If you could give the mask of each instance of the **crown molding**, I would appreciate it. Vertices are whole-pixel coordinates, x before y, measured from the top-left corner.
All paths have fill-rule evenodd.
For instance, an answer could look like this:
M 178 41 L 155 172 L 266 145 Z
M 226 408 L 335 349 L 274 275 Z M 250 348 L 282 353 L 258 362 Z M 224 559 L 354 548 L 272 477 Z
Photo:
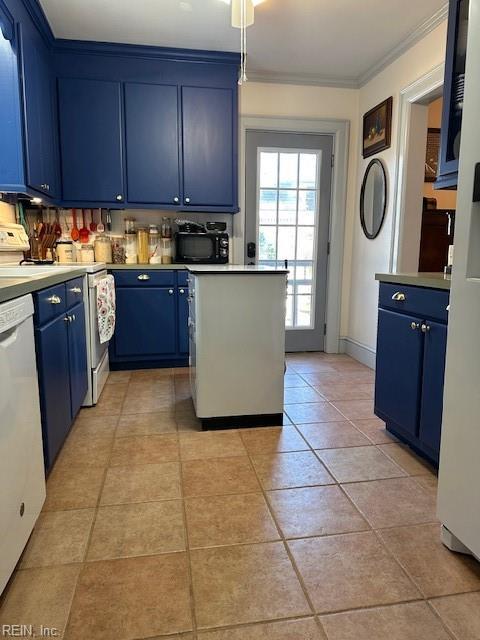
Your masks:
M 356 89 L 360 87 L 356 78 L 334 79 L 336 78 L 318 76 L 307 74 L 294 74 L 271 72 L 273 73 L 249 71 L 247 70 L 248 79 L 253 82 L 282 84 L 301 85 L 318 86 L 339 88 Z
M 448 18 L 448 12 L 449 4 L 447 1 L 442 7 L 429 18 L 422 23 L 415 29 L 401 42 L 389 52 L 389 54 L 379 61 L 357 79 L 358 86 L 362 87 L 369 82 L 372 78 L 378 74 L 402 55 L 409 49 L 431 32 L 445 20 Z

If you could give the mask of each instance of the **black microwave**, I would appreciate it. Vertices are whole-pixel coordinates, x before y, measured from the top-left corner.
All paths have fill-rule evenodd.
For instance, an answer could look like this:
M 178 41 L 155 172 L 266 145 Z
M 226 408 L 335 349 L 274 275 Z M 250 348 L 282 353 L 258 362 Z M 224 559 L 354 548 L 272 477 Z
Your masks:
M 184 232 L 177 232 L 175 235 L 175 250 L 176 248 L 175 262 L 187 264 L 226 264 L 229 260 L 229 237 L 227 233 L 220 233 L 196 232 L 192 233 Z

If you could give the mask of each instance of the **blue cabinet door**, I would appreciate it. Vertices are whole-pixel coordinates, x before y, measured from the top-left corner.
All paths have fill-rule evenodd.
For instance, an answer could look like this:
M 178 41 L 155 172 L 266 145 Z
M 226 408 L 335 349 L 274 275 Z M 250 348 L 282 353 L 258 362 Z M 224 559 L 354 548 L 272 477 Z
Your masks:
M 31 22 L 24 22 L 20 28 L 23 74 L 23 87 L 24 121 L 27 182 L 30 188 L 55 198 L 57 194 L 57 156 L 56 151 L 54 82 L 53 78 L 50 51 L 36 27 Z
M 86 344 L 86 333 L 84 303 L 80 302 L 67 311 L 68 325 L 68 343 L 69 365 L 70 389 L 71 411 L 71 419 L 74 419 L 81 407 L 87 393 L 88 381 L 88 374 Z
M 443 395 L 447 333 L 447 325 L 431 321 L 425 321 L 425 326 L 429 328 L 425 334 L 423 377 L 423 382 L 419 434 L 419 438 L 422 444 L 429 448 L 430 454 L 438 461 L 440 445 L 443 404 Z
M 235 177 L 236 135 L 235 94 L 233 89 L 220 88 L 182 87 L 183 162 L 183 205 L 187 207 L 217 207 L 234 208 L 236 204 L 236 181 Z
M 188 293 L 188 288 L 185 286 L 178 286 L 178 335 L 179 339 L 178 348 L 180 355 L 188 355 L 189 351 L 189 331 L 188 320 L 189 316 Z
M 42 425 L 45 465 L 48 470 L 52 465 L 69 431 L 71 424 L 71 412 L 69 362 L 67 324 L 64 314 L 42 327 L 35 330 L 37 361 L 42 418 Z
M 62 182 L 63 186 L 63 200 L 67 202 L 102 203 L 120 203 L 124 202 L 122 134 L 121 86 L 119 82 L 82 79 L 60 78 L 58 82 Z
M 126 163 L 127 167 L 127 195 L 129 203 L 158 204 L 176 205 L 180 202 L 179 136 L 178 127 L 178 89 L 176 85 L 164 85 L 133 83 L 125 83 L 125 92 Z
M 174 288 L 151 287 L 147 288 L 124 288 L 116 289 L 115 357 L 140 357 L 151 356 L 153 360 L 157 357 L 175 354 L 176 350 L 176 298 Z
M 413 316 L 380 309 L 378 321 L 375 396 L 375 412 L 383 419 L 388 422 L 393 422 L 407 434 L 417 435 L 421 388 L 423 345 L 423 335 L 420 328 L 421 320 Z

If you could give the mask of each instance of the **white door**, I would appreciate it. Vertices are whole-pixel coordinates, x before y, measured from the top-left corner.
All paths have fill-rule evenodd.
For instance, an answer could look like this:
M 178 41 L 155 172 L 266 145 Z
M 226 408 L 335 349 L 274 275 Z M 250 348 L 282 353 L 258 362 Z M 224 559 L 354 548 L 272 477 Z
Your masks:
M 328 257 L 328 244 L 331 192 L 331 173 L 333 140 L 331 136 L 325 135 L 248 131 L 247 135 L 246 194 L 246 229 L 245 262 L 250 263 L 282 266 L 287 263 L 289 271 L 286 305 L 286 351 L 322 351 L 324 347 L 326 290 Z

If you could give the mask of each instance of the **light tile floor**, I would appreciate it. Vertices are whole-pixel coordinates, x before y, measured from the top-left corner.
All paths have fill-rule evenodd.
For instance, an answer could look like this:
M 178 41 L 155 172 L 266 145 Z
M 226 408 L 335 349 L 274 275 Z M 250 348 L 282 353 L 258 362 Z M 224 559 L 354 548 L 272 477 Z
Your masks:
M 48 481 L 46 505 L 0 607 L 0 624 L 41 624 L 58 628 L 67 640 L 126 640 L 170 638 L 200 640 L 480 640 L 480 565 L 470 558 L 450 553 L 441 545 L 435 512 L 436 477 L 431 468 L 388 434 L 372 411 L 373 373 L 345 355 L 299 354 L 287 358 L 284 427 L 201 433 L 192 409 L 187 372 L 183 369 L 113 373 L 97 407 L 82 410 Z

